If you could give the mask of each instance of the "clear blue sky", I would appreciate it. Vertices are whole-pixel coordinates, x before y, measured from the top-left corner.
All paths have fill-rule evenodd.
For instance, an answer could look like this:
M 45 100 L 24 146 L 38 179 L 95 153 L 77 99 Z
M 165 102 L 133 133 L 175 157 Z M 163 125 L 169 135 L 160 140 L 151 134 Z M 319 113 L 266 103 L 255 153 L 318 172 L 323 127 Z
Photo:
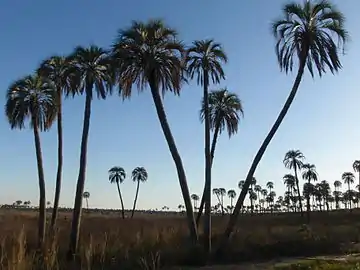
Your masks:
M 212 38 L 222 43 L 229 57 L 229 62 L 225 67 L 227 79 L 221 85 L 238 94 L 243 102 L 245 117 L 240 125 L 239 133 L 230 140 L 225 134 L 220 138 L 213 168 L 213 187 L 237 188 L 237 182 L 245 177 L 252 159 L 286 99 L 295 74 L 285 75 L 279 70 L 274 51 L 274 41 L 270 31 L 270 22 L 279 16 L 284 0 L 224 1 L 220 6 L 219 1 L 124 1 L 114 0 L 94 1 L 46 1 L 3 0 L 0 12 L 0 89 L 0 103 L 5 104 L 4 96 L 9 83 L 18 78 L 34 71 L 41 60 L 54 54 L 69 54 L 76 45 L 87 45 L 91 43 L 106 47 L 112 42 L 118 29 L 129 26 L 131 20 L 146 20 L 150 18 L 163 18 L 171 26 L 178 30 L 181 37 L 187 44 L 196 39 Z M 278 195 L 284 191 L 282 176 L 287 172 L 282 163 L 285 152 L 290 149 L 301 149 L 309 162 L 316 163 L 321 180 L 333 181 L 340 178 L 342 173 L 351 170 L 352 161 L 360 158 L 359 103 L 360 99 L 359 82 L 360 36 L 358 32 L 360 1 L 334 1 L 347 17 L 347 24 L 352 40 L 347 47 L 347 54 L 342 60 L 344 67 L 338 76 L 327 74 L 321 79 L 312 79 L 306 75 L 291 109 L 260 164 L 255 176 L 260 184 L 265 185 L 267 181 L 274 181 Z M 182 199 L 175 168 L 159 124 L 151 98 L 148 91 L 138 95 L 136 91 L 130 101 L 123 102 L 115 95 L 104 101 L 94 100 L 91 121 L 88 154 L 86 188 L 91 194 L 90 203 L 92 207 L 120 207 L 115 185 L 108 184 L 107 170 L 115 165 L 124 167 L 129 175 L 135 166 L 145 166 L 150 178 L 140 188 L 139 207 L 145 209 L 167 206 L 175 209 Z M 0 119 L 0 185 L 0 203 L 11 203 L 17 199 L 31 200 L 34 205 L 38 202 L 37 175 L 33 136 L 31 130 L 11 131 L 3 113 Z M 165 98 L 165 107 L 174 136 L 184 163 L 191 193 L 201 193 L 203 185 L 203 128 L 199 121 L 198 113 L 202 91 L 194 81 L 184 87 L 180 98 L 168 94 Z M 72 206 L 79 165 L 79 150 L 82 126 L 84 98 L 67 99 L 64 106 L 64 166 L 61 205 Z M 46 179 L 47 200 L 52 201 L 57 163 L 56 156 L 57 141 L 55 126 L 52 131 L 41 135 Z M 121 187 L 125 198 L 126 207 L 131 208 L 136 185 L 128 178 Z

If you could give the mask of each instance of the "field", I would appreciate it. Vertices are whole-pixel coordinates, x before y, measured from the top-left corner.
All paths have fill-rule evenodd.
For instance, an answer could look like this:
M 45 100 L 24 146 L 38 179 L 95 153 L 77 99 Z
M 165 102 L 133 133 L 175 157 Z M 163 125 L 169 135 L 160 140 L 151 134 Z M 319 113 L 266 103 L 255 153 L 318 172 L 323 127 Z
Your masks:
M 85 212 L 82 220 L 81 243 L 81 254 L 78 261 L 69 266 L 66 257 L 71 219 L 71 212 L 61 212 L 58 222 L 58 229 L 55 239 L 49 242 L 42 261 L 34 250 L 37 233 L 37 215 L 35 211 L 28 210 L 5 209 L 0 211 L 0 269 L 24 270 L 31 269 L 156 269 L 164 268 L 169 270 L 176 266 L 199 266 L 204 264 L 201 247 L 191 246 L 187 238 L 186 222 L 183 215 L 178 213 L 140 213 L 133 219 L 122 220 L 118 212 L 94 211 Z M 226 264 L 255 263 L 289 257 L 315 256 L 330 254 L 342 254 L 359 251 L 357 243 L 360 243 L 360 211 L 355 210 L 351 213 L 346 211 L 320 212 L 312 213 L 311 226 L 304 225 L 298 213 L 286 213 L 259 215 L 244 215 L 240 217 L 237 228 L 224 255 L 214 257 L 214 264 Z M 227 221 L 227 216 L 213 216 L 213 238 L 214 246 Z M 280 268 L 284 269 L 310 269 L 308 268 Z

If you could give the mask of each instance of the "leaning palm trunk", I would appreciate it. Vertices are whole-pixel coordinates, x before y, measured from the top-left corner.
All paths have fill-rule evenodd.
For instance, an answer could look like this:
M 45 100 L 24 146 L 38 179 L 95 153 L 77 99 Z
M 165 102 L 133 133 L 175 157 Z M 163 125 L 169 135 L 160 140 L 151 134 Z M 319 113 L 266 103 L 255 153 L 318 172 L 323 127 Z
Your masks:
M 34 118 L 33 120 L 34 126 L 33 128 L 35 143 L 36 154 L 38 171 L 39 185 L 39 208 L 38 231 L 38 248 L 42 248 L 44 244 L 45 240 L 46 226 L 46 201 L 45 184 L 43 164 L 41 147 L 39 131 L 36 120 Z
M 193 211 L 189 189 L 187 183 L 185 172 L 182 162 L 181 158 L 178 151 L 173 137 L 167 120 L 166 115 L 159 92 L 159 90 L 156 84 L 154 79 L 150 79 L 149 83 L 150 85 L 152 96 L 158 117 L 165 137 L 170 151 L 176 167 L 180 185 L 185 205 L 190 236 L 194 243 L 198 241 L 198 234 Z
M 217 120 L 214 134 L 211 147 L 211 167 L 213 163 L 214 156 L 217 140 L 219 134 L 220 128 L 220 122 L 221 118 L 219 116 L 218 122 Z M 204 185 L 203 195 L 202 195 L 200 204 L 197 216 L 196 221 L 197 226 L 199 226 L 200 219 L 203 211 L 205 202 L 204 198 L 205 194 L 205 187 Z
M 131 218 L 133 218 L 136 206 L 136 204 L 138 196 L 139 191 L 140 181 L 137 181 L 137 187 L 135 197 L 132 211 Z
M 122 218 L 125 219 L 125 212 L 124 205 L 121 192 L 120 189 L 119 183 L 118 181 L 116 182 L 119 196 L 121 204 L 122 210 Z
M 205 194 L 204 198 L 205 204 L 205 209 L 204 232 L 204 245 L 205 251 L 208 255 L 211 251 L 211 165 L 210 140 L 210 124 L 209 109 L 208 86 L 208 76 L 207 72 L 204 76 L 204 89 L 205 123 L 205 182 Z M 223 207 L 222 210 L 223 212 Z
M 302 218 L 303 216 L 303 212 L 302 203 L 300 191 L 299 184 L 299 182 L 297 174 L 297 169 L 295 165 L 294 170 L 296 183 L 297 189 L 297 193 L 299 202 L 299 206 L 301 214 Z
M 82 210 L 82 205 L 84 188 L 86 172 L 87 148 L 89 129 L 90 124 L 91 108 L 91 96 L 88 94 L 86 94 L 85 108 L 84 113 L 84 120 L 81 145 L 80 161 L 80 165 L 78 178 L 76 190 L 75 200 L 73 212 L 72 224 L 70 237 L 69 256 L 74 256 L 78 249 L 78 245 L 80 229 L 81 218 Z M 87 89 L 86 93 L 89 93 L 91 89 Z
M 61 89 L 57 89 L 58 99 L 58 107 L 57 120 L 58 142 L 58 164 L 56 180 L 54 203 L 51 221 L 51 230 L 54 230 L 56 223 L 58 212 L 59 201 L 61 188 L 62 167 L 63 165 L 63 146 L 62 125 L 62 100 Z
M 304 71 L 305 66 L 308 53 L 305 49 L 303 56 L 300 61 L 299 69 L 293 86 L 291 91 L 280 113 L 274 124 L 265 139 L 257 153 L 254 159 L 247 176 L 239 197 L 236 203 L 235 208 L 231 216 L 226 229 L 221 240 L 218 252 L 222 252 L 229 239 L 230 235 L 234 229 L 239 214 L 245 198 L 252 181 L 254 174 L 259 163 L 268 146 L 282 122 L 294 99 L 298 90 Z

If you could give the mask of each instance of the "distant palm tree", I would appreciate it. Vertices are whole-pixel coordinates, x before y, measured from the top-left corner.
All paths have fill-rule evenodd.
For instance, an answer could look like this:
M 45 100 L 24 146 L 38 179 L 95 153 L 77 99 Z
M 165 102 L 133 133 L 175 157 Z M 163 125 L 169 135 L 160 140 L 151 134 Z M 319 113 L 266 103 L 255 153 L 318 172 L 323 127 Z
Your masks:
M 213 39 L 194 41 L 192 45 L 187 52 L 187 70 L 190 78 L 192 79 L 196 78 L 199 85 L 203 86 L 203 101 L 205 129 L 205 182 L 204 189 L 205 213 L 204 232 L 205 236 L 204 239 L 205 250 L 208 254 L 211 250 L 211 170 L 211 164 L 212 162 L 210 146 L 210 128 L 211 128 L 208 90 L 211 80 L 213 84 L 219 84 L 222 79 L 225 79 L 225 74 L 222 67 L 222 63 L 227 63 L 227 57 L 220 43 L 216 43 Z
M 96 94 L 98 98 L 105 99 L 108 92 L 111 92 L 111 84 L 112 80 L 110 74 L 109 64 L 105 50 L 96 46 L 91 46 L 87 48 L 77 47 L 70 57 L 72 67 L 75 71 L 73 76 L 77 87 L 75 94 L 85 94 L 85 104 L 81 144 L 80 155 L 80 162 L 78 178 L 76 187 L 76 191 L 72 222 L 69 250 L 69 258 L 78 252 L 78 245 L 81 222 L 82 204 L 82 197 L 84 190 L 86 176 L 87 154 L 88 135 L 89 135 L 91 112 L 91 106 L 94 94 Z
M 88 200 L 90 197 L 90 192 L 86 191 L 84 192 L 82 197 L 86 200 L 86 204 L 88 210 L 89 209 Z
M 301 197 L 300 192 L 299 181 L 297 172 L 302 168 L 304 158 L 305 158 L 303 154 L 298 150 L 289 150 L 285 155 L 283 162 L 286 168 L 295 170 L 294 171 L 295 181 L 298 194 L 299 207 L 300 209 L 301 215 L 303 215 L 302 203 L 300 197 Z
M 56 116 L 56 101 L 54 84 L 50 81 L 37 75 L 25 77 L 11 84 L 8 89 L 6 98 L 5 113 L 11 129 L 21 129 L 25 127 L 25 122 L 29 120 L 29 126 L 32 128 L 34 137 L 37 162 L 39 190 L 39 212 L 38 235 L 38 247 L 42 247 L 45 241 L 46 229 L 46 204 L 45 183 L 40 136 L 40 131 L 45 131 L 49 129 Z
M 344 172 L 342 175 L 342 179 L 344 182 L 344 183 L 348 185 L 348 194 L 350 194 L 351 190 L 350 185 L 354 183 L 355 179 L 355 177 L 353 173 L 349 172 Z M 349 201 L 349 209 L 351 209 L 351 200 L 347 200 Z
M 137 200 L 139 191 L 140 182 L 146 182 L 148 178 L 148 175 L 146 169 L 143 167 L 136 167 L 132 172 L 132 180 L 137 183 L 136 193 L 134 201 L 133 208 L 131 216 L 131 218 L 133 218 L 135 210 Z
M 342 182 L 338 180 L 334 181 L 334 184 L 335 190 L 339 190 L 337 189 L 341 188 L 342 184 Z
M 141 92 L 148 86 L 149 86 L 158 117 L 166 140 L 171 154 L 176 167 L 179 181 L 185 205 L 188 225 L 191 237 L 195 243 L 198 239 L 197 228 L 194 216 L 189 189 L 183 164 L 170 128 L 166 115 L 160 91 L 164 95 L 168 90 L 179 96 L 184 77 L 184 59 L 183 55 L 185 50 L 182 44 L 177 38 L 177 33 L 174 29 L 167 27 L 161 20 L 151 20 L 146 23 L 138 22 L 133 22 L 129 29 L 121 30 L 112 48 L 112 53 L 113 63 L 117 81 L 121 89 L 120 94 L 125 98 L 131 96 L 132 90 L 134 83 Z
M 211 167 L 213 164 L 214 156 L 217 140 L 219 135 L 226 129 L 230 138 L 233 134 L 237 133 L 240 117 L 239 114 L 243 117 L 243 109 L 241 101 L 238 96 L 234 93 L 230 93 L 226 88 L 210 92 L 209 97 L 210 128 L 214 133 L 211 146 Z M 196 221 L 198 225 L 201 217 L 204 205 L 204 193 L 203 193 Z M 205 103 L 203 99 L 200 114 L 201 121 L 204 121 L 205 117 Z
M 245 182 L 246 181 L 243 180 L 239 181 L 238 186 L 239 189 L 241 190 L 243 187 Z
M 360 192 L 360 160 L 355 160 L 353 164 L 353 168 L 355 172 L 358 172 L 358 186 L 359 186 L 357 191 Z
M 197 208 L 197 203 L 199 200 L 199 196 L 197 194 L 193 194 L 192 193 L 191 198 L 193 201 L 194 206 L 194 210 L 198 209 Z
M 308 223 L 310 220 L 310 196 L 311 194 L 310 189 L 311 181 L 317 181 L 318 179 L 318 175 L 316 170 L 316 166 L 313 164 L 303 164 L 302 167 L 303 171 L 302 176 L 303 179 L 307 181 L 308 191 L 306 194 L 307 206 L 307 217 Z
M 108 171 L 109 175 L 109 179 L 110 183 L 116 183 L 119 197 L 120 199 L 122 211 L 122 218 L 125 219 L 125 210 L 121 192 L 120 188 L 120 184 L 123 183 L 126 177 L 126 173 L 124 169 L 122 167 L 114 166 Z
M 226 196 L 226 190 L 223 188 L 219 188 L 219 192 L 220 200 L 222 215 L 224 215 L 225 214 L 224 209 L 224 199 L 223 201 L 225 194 Z
M 270 181 L 268 182 L 267 182 L 266 186 L 269 190 L 269 193 L 271 193 L 271 192 L 274 187 L 274 183 Z
M 72 79 L 73 71 L 71 67 L 70 62 L 66 57 L 58 56 L 52 56 L 41 63 L 38 72 L 40 75 L 52 81 L 54 84 L 56 90 L 57 108 L 57 118 L 58 156 L 58 162 L 56 178 L 56 183 L 55 192 L 54 203 L 50 226 L 52 231 L 56 224 L 61 188 L 61 184 L 63 161 L 63 144 L 62 111 L 62 95 L 63 91 L 68 92 L 72 89 L 73 83 Z
M 233 206 L 233 200 L 236 196 L 236 191 L 232 189 L 230 190 L 228 190 L 227 194 L 230 199 L 230 207 L 232 210 Z
M 293 71 L 294 65 L 298 65 L 298 71 L 291 91 L 279 115 L 258 151 L 249 170 L 245 183 L 244 188 L 239 196 L 233 213 L 226 228 L 221 242 L 219 246 L 219 251 L 223 250 L 234 228 L 252 178 L 260 161 L 272 139 L 280 126 L 288 111 L 298 91 L 306 66 L 313 78 L 314 76 L 314 63 L 320 77 L 324 74 L 327 68 L 333 73 L 339 71 L 342 66 L 339 57 L 342 47 L 348 41 L 348 34 L 344 27 L 345 16 L 339 11 L 328 1 L 304 1 L 300 4 L 296 2 L 285 4 L 283 11 L 283 16 L 272 24 L 273 34 L 277 41 L 276 48 L 276 52 L 280 68 L 287 73 Z

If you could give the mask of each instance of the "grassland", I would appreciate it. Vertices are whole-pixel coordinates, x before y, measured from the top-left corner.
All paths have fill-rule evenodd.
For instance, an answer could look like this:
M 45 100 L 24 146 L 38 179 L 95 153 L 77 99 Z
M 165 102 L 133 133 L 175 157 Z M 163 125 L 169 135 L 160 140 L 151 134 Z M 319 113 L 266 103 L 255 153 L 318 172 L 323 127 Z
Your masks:
M 58 229 L 53 240 L 49 238 L 47 247 L 42 256 L 35 250 L 37 223 L 36 211 L 26 211 L 11 209 L 0 210 L 0 269 L 8 270 L 53 269 L 151 269 L 170 268 L 176 266 L 199 266 L 204 264 L 201 247 L 191 246 L 187 239 L 186 223 L 182 214 L 168 213 L 139 214 L 133 219 L 122 220 L 118 212 L 95 211 L 85 212 L 82 220 L 81 243 L 81 251 L 78 260 L 74 263 L 69 264 L 66 259 L 66 253 L 71 220 L 71 212 L 61 212 L 58 222 Z M 303 224 L 301 217 L 295 213 L 287 213 L 268 215 L 241 216 L 236 230 L 225 253 L 213 258 L 215 264 L 237 264 L 248 262 L 275 261 L 279 258 L 313 256 L 331 254 L 344 254 L 358 251 L 357 243 L 360 243 L 360 226 L 359 211 L 354 210 L 352 213 L 343 211 L 313 213 L 310 227 Z M 215 216 L 213 220 L 213 237 L 215 247 L 219 235 L 223 230 L 229 217 Z M 277 269 L 347 269 L 345 268 L 311 268 L 288 268 L 294 266 L 285 266 Z

